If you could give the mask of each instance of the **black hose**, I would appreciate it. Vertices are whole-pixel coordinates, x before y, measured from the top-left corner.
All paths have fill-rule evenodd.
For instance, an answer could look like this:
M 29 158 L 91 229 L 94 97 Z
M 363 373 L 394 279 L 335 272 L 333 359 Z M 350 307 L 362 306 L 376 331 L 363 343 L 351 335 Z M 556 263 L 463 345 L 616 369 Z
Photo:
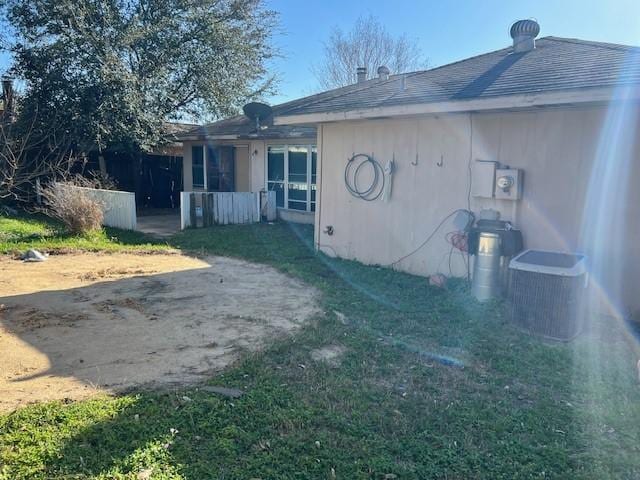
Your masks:
M 373 201 L 379 198 L 384 191 L 385 181 L 385 176 L 383 167 L 372 156 L 365 154 L 354 154 L 348 161 L 345 170 L 344 178 L 346 187 L 350 194 L 357 198 L 367 201 Z M 374 175 L 372 180 L 367 188 L 360 189 L 358 182 L 358 178 L 362 171 L 364 165 L 371 165 Z

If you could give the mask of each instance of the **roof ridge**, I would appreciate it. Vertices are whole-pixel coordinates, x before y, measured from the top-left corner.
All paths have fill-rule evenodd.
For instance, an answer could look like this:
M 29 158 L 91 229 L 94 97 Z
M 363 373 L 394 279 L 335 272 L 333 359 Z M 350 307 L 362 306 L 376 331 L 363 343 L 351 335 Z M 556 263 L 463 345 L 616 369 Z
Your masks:
M 458 60 L 426 70 L 411 72 L 409 73 L 414 73 L 418 74 L 429 73 L 443 68 L 448 67 L 471 60 L 490 55 L 495 54 L 502 51 L 508 51 L 513 47 L 509 46 L 510 47 L 505 47 L 487 52 L 479 54 L 473 56 Z
M 366 89 L 382 83 L 398 79 L 403 76 L 413 76 L 431 72 L 482 57 L 494 54 L 503 51 L 510 51 L 513 46 L 509 46 L 497 49 L 475 55 L 441 65 L 433 68 L 393 74 L 389 76 L 388 80 L 381 82 L 374 78 L 367 81 L 367 85 L 360 89 L 355 88 L 349 89 L 347 87 L 353 87 L 359 84 L 353 84 L 333 89 L 337 94 L 333 96 L 327 96 L 326 99 L 335 99 L 345 94 Z M 554 36 L 544 36 L 537 40 L 547 40 L 578 44 L 585 44 L 618 50 L 639 49 L 640 47 L 629 45 L 584 40 L 580 39 Z M 290 104 L 315 97 L 319 97 L 332 91 L 332 89 L 309 96 L 296 99 L 274 106 L 280 108 Z M 348 91 L 337 93 L 337 90 L 348 89 Z M 308 104 L 316 103 L 314 100 Z M 286 112 L 286 108 L 285 110 L 279 114 Z
M 620 44 L 616 43 L 586 40 L 575 38 L 564 37 L 550 36 L 540 38 L 542 39 L 559 42 L 570 43 L 580 45 L 588 45 L 603 48 L 614 50 L 623 50 L 621 51 L 635 50 L 640 51 L 640 47 L 632 45 Z
M 503 47 L 503 48 L 480 54 L 462 59 L 430 69 L 419 70 L 410 72 L 397 73 L 389 76 L 387 80 L 380 81 L 377 77 L 366 81 L 362 88 L 356 88 L 348 89 L 348 87 L 354 87 L 359 85 L 357 83 L 338 88 L 333 90 L 334 91 L 345 90 L 335 95 L 324 98 L 316 98 L 333 91 L 329 91 L 322 92 L 306 97 L 298 98 L 282 104 L 276 105 L 272 108 L 281 108 L 290 104 L 300 102 L 306 99 L 314 99 L 304 105 L 311 105 L 320 101 L 334 99 L 347 94 L 355 92 L 359 92 L 372 87 L 401 79 L 401 77 L 416 76 L 470 60 L 484 56 L 494 54 L 501 51 L 510 49 L 510 47 Z M 286 115 L 287 110 L 286 108 L 282 111 L 277 113 L 276 116 L 282 115 Z M 388 98 L 393 98 L 394 94 Z

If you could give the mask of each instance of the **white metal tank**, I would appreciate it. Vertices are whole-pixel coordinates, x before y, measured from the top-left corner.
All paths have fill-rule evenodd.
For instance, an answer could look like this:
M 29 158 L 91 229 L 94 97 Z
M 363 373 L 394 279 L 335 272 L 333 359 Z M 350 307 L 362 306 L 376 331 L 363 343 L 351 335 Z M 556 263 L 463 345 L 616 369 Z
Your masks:
M 478 249 L 475 258 L 472 286 L 472 294 L 480 301 L 485 301 L 500 295 L 500 264 L 501 256 L 500 237 L 497 233 L 481 232 L 478 239 Z

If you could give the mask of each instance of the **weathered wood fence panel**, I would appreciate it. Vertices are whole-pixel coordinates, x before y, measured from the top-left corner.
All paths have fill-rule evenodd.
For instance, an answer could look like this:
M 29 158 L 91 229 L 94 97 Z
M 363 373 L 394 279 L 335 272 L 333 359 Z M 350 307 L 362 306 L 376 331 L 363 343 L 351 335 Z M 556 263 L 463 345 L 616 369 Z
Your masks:
M 261 194 L 261 215 L 266 218 L 267 221 L 275 221 L 277 217 L 276 191 L 262 191 Z
M 58 183 L 58 188 L 77 189 L 84 192 L 91 198 L 99 202 L 103 210 L 103 225 L 118 228 L 130 230 L 135 230 L 137 225 L 135 198 L 135 194 L 130 192 L 89 188 L 76 186 L 62 183 Z
M 259 193 L 249 192 L 181 192 L 181 229 L 192 227 L 206 227 L 215 225 L 242 224 L 255 223 L 260 221 L 262 216 L 266 214 L 264 202 L 274 204 L 272 215 L 267 215 L 268 220 L 275 220 L 275 192 L 265 192 Z M 262 197 L 264 193 L 268 195 Z

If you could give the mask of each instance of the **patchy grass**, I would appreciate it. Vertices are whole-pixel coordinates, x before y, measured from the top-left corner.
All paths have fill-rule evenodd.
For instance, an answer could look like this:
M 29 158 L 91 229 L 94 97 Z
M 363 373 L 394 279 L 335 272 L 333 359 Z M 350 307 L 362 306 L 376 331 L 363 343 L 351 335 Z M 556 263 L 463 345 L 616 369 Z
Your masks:
M 638 478 L 640 474 L 640 391 L 634 364 L 637 359 L 619 327 L 612 325 L 607 339 L 596 340 L 587 335 L 568 345 L 550 344 L 524 335 L 510 326 L 499 303 L 480 305 L 473 301 L 461 281 L 445 292 L 428 286 L 423 278 L 316 255 L 311 247 L 312 229 L 275 224 L 201 229 L 178 234 L 170 242 L 177 247 L 196 252 L 230 255 L 270 264 L 315 286 L 322 292 L 325 313 L 294 337 L 248 358 L 210 381 L 214 384 L 240 388 L 247 392 L 240 399 L 226 399 L 192 388 L 168 392 L 135 392 L 115 398 L 104 397 L 82 402 L 35 405 L 0 418 L 0 478 L 103 478 L 201 479 L 206 478 L 318 479 L 535 478 Z M 336 364 L 313 360 L 312 352 L 327 346 L 338 346 L 343 353 Z
M 66 232 L 62 224 L 43 215 L 25 215 L 18 217 L 12 217 L 0 216 L 0 254 L 19 254 L 30 248 L 56 253 L 75 250 L 88 251 L 154 251 L 165 250 L 171 247 L 146 236 L 142 233 L 109 228 L 85 235 L 71 235 Z

